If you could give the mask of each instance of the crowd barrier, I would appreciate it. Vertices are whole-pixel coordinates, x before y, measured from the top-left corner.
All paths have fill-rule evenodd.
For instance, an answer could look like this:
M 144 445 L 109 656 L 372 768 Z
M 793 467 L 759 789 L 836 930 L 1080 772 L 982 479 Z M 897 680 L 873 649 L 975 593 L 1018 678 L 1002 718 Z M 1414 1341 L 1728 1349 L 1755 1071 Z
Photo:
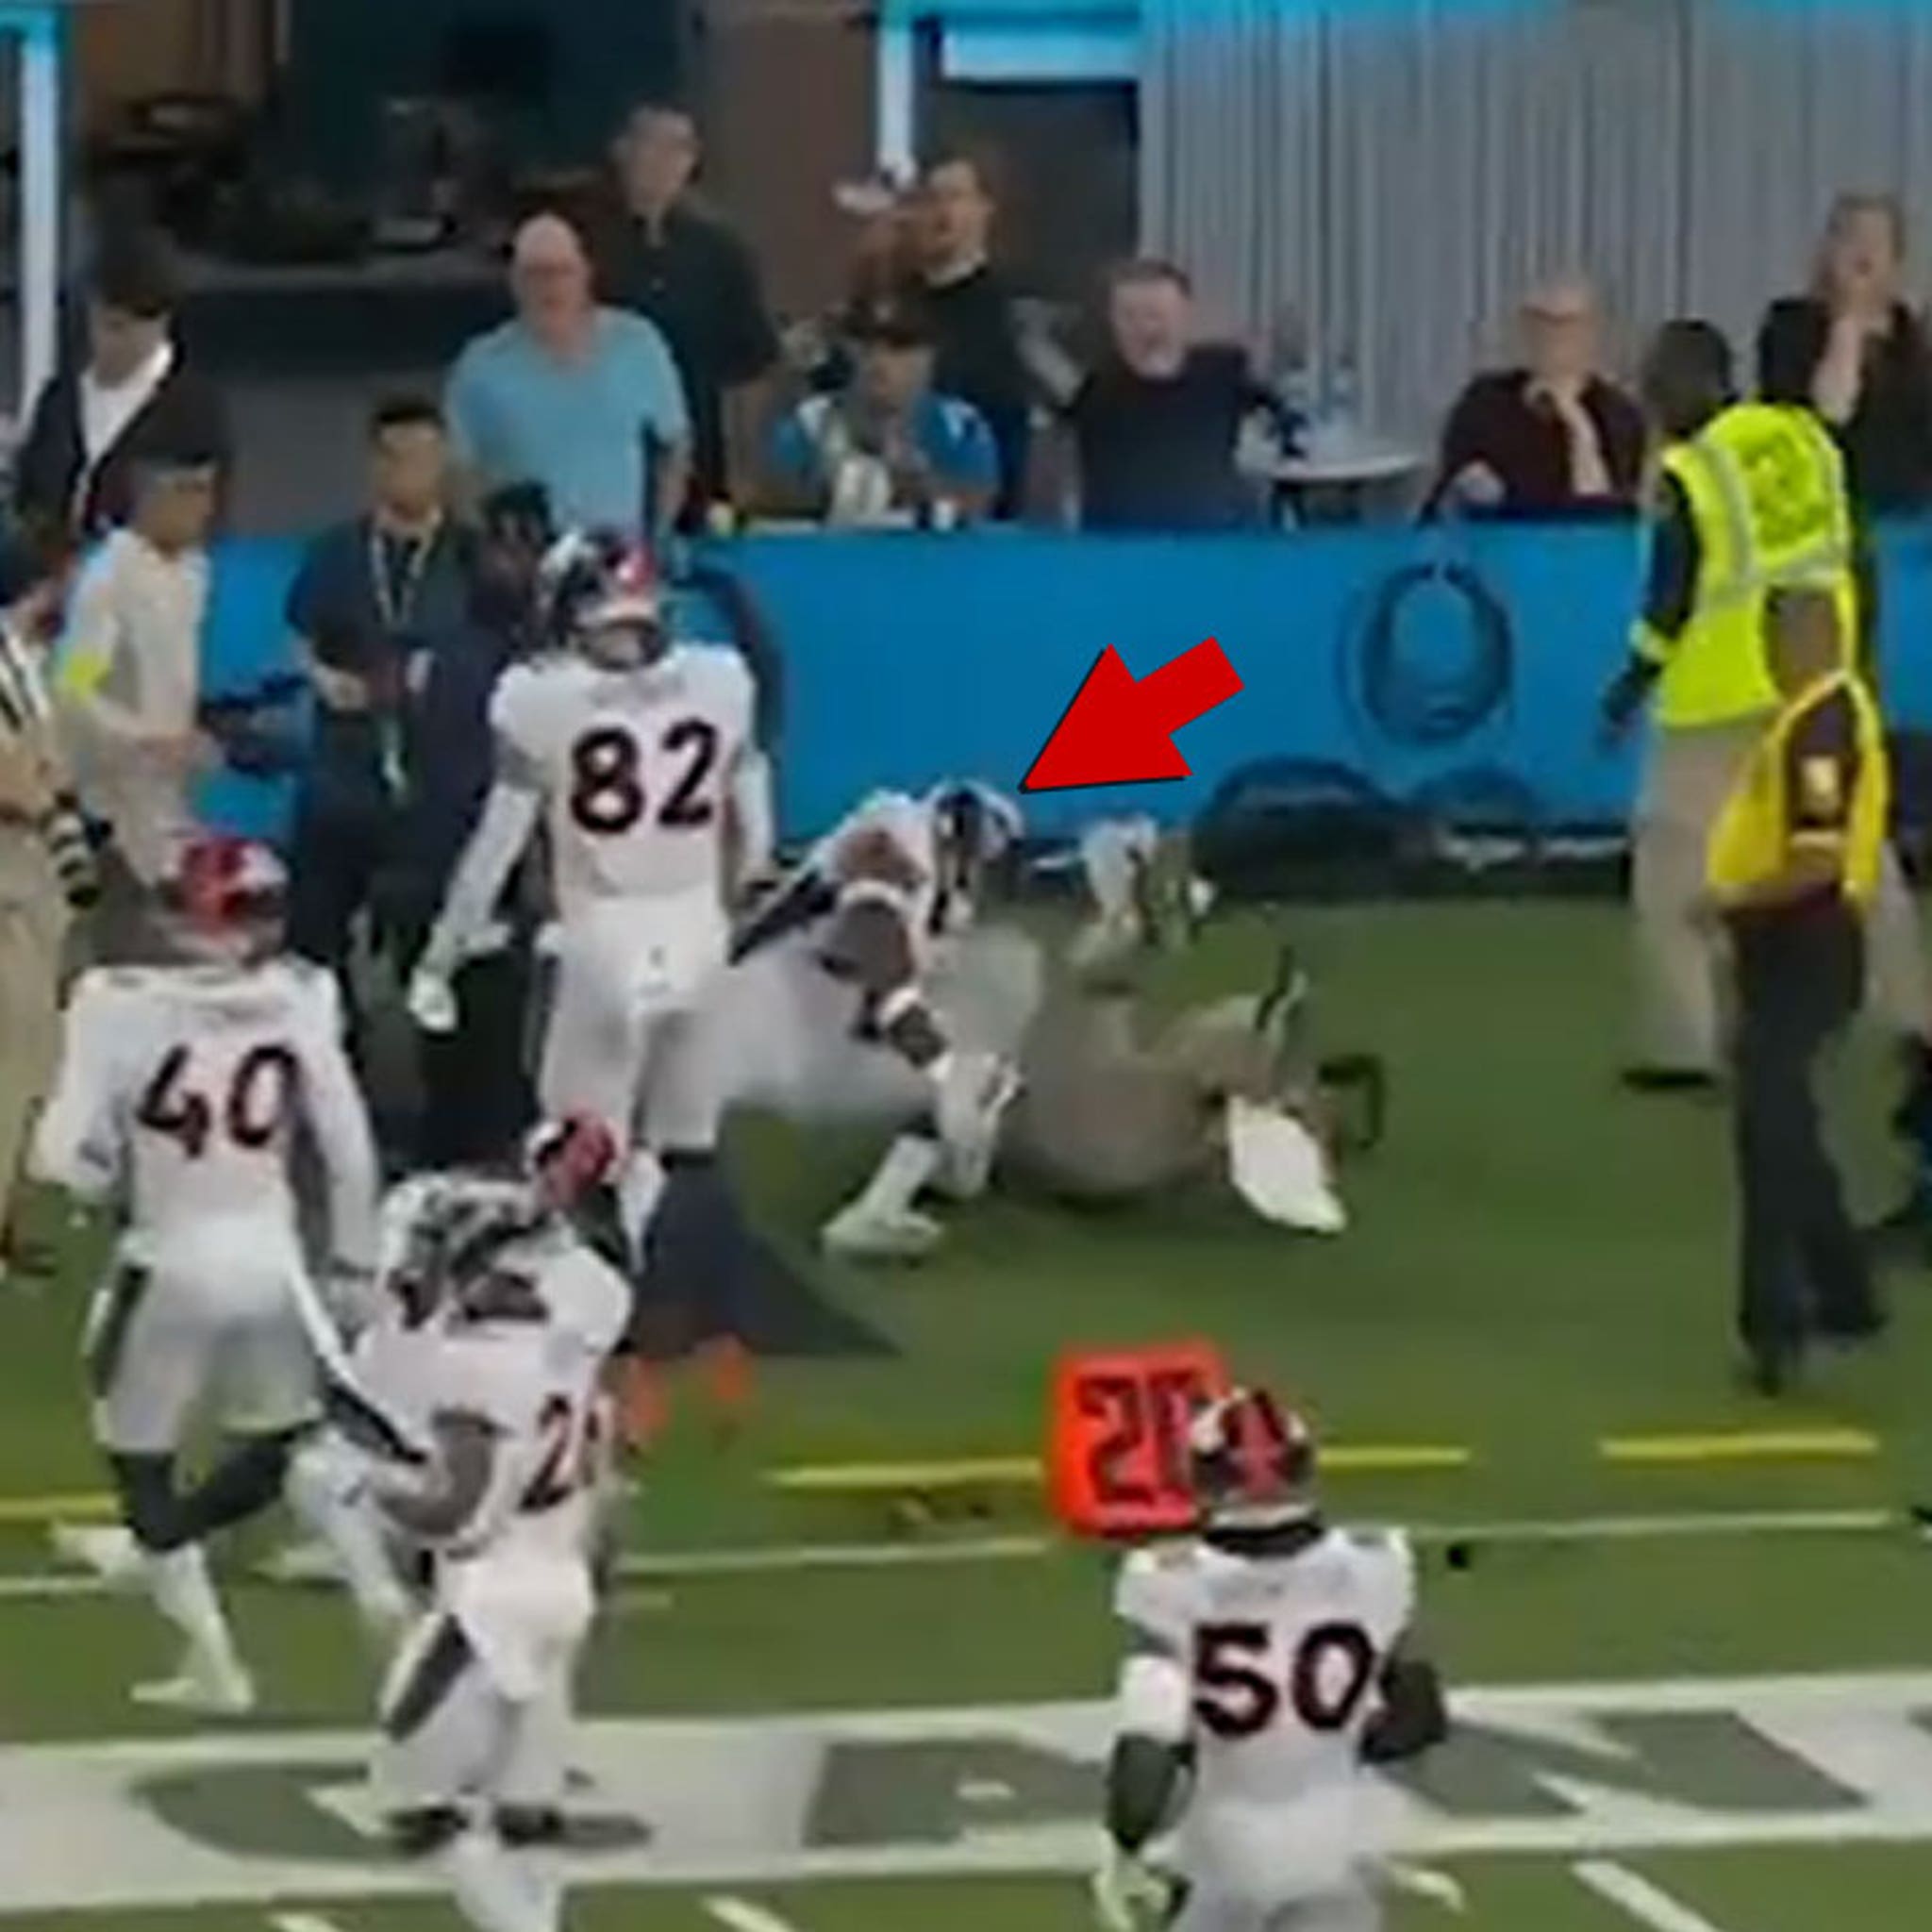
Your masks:
M 786 662 L 786 719 L 780 754 L 780 817 L 788 837 L 821 831 L 863 790 L 969 774 L 1015 790 L 1100 650 L 1113 644 L 1138 677 L 1207 637 L 1216 637 L 1243 679 L 1243 691 L 1177 738 L 1193 776 L 1167 783 L 1028 796 L 1029 824 L 1046 834 L 1070 829 L 1099 808 L 1146 810 L 1170 823 L 1191 816 L 1229 773 L 1259 759 L 1292 758 L 1341 768 L 1391 799 L 1488 800 L 1512 792 L 1544 828 L 1608 824 L 1624 817 L 1636 773 L 1635 748 L 1605 753 L 1596 742 L 1597 696 L 1622 658 L 1641 585 L 1641 537 L 1633 526 L 1451 525 L 1430 530 L 1370 526 L 1286 535 L 1111 539 L 1019 531 L 943 534 L 757 534 L 713 545 L 708 555 L 748 582 L 769 614 Z M 223 547 L 215 574 L 203 682 L 209 691 L 244 687 L 288 661 L 281 597 L 297 553 L 293 543 L 241 540 Z M 1932 526 L 1909 523 L 1882 532 L 1883 652 L 1889 705 L 1896 723 L 1932 725 Z M 272 832 L 287 812 L 284 791 L 222 776 L 203 801 L 210 816 L 238 828 Z

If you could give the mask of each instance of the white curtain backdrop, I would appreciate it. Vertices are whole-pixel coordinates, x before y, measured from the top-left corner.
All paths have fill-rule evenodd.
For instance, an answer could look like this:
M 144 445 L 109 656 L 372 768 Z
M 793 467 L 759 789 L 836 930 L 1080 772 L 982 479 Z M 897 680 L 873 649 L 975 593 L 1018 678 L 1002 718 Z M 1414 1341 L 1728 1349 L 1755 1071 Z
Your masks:
M 1623 366 L 1657 320 L 1695 312 L 1721 323 L 1742 349 L 1766 300 L 1803 286 L 1825 207 L 1842 188 L 1891 191 L 1932 221 L 1932 9 L 1846 0 L 1143 0 L 1142 217 L 1145 243 L 1192 271 L 1210 316 L 1265 346 L 1285 309 L 1304 317 L 1318 360 L 1357 362 L 1366 411 L 1381 427 L 1426 435 L 1473 368 L 1511 356 L 1515 308 L 1528 284 L 1554 272 L 1587 271 L 1603 290 Z

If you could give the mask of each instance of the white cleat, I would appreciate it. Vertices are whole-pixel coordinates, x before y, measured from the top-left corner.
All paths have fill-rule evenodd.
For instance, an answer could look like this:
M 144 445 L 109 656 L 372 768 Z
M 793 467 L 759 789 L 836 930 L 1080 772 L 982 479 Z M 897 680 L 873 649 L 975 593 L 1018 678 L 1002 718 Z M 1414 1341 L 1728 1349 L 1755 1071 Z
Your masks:
M 256 1707 L 257 1696 L 252 1678 L 238 1666 L 191 1660 L 181 1673 L 173 1678 L 137 1685 L 131 1692 L 132 1701 L 141 1707 L 203 1715 L 237 1718 L 250 1715 Z
M 108 1587 L 124 1590 L 142 1589 L 145 1579 L 145 1557 L 129 1530 L 121 1525 L 55 1524 L 50 1529 L 50 1540 L 57 1554 L 69 1562 L 95 1573 Z
M 921 1260 L 932 1254 L 943 1241 L 944 1229 L 935 1219 L 912 1208 L 893 1215 L 870 1211 L 855 1203 L 833 1217 L 821 1230 L 820 1241 L 824 1252 L 836 1258 L 862 1262 L 906 1262 Z

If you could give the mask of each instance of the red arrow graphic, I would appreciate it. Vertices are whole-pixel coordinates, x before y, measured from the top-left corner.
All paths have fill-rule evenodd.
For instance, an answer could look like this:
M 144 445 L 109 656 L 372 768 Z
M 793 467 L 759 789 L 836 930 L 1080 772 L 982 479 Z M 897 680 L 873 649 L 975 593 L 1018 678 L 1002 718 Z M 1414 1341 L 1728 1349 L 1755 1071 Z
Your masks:
M 1171 735 L 1243 690 L 1240 676 L 1215 640 L 1209 638 L 1137 682 L 1112 645 L 1103 650 L 1024 780 L 1022 789 L 1028 791 L 1184 778 L 1191 769 L 1173 743 Z

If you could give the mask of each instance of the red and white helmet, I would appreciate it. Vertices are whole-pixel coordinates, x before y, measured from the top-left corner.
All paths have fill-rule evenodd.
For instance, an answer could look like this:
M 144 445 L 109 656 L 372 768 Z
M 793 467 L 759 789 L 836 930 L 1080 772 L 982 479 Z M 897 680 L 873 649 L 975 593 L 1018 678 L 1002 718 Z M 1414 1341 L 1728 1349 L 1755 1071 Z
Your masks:
M 287 870 L 273 849 L 259 841 L 211 833 L 193 836 L 181 846 L 157 892 L 163 928 L 172 948 L 197 959 L 242 960 L 267 957 L 280 944 L 288 887 Z
M 1304 1518 L 1315 1512 L 1316 1441 L 1305 1419 L 1262 1389 L 1238 1388 L 1209 1403 L 1195 1415 L 1189 1433 L 1191 1481 L 1205 1523 L 1259 1526 Z
M 623 668 L 655 660 L 668 647 L 664 586 L 650 549 L 619 530 L 569 531 L 553 544 L 540 565 L 538 597 L 543 632 L 554 647 L 577 651 L 597 662 Z
M 570 1209 L 614 1175 L 620 1152 L 616 1137 L 601 1120 L 580 1113 L 544 1121 L 531 1130 L 525 1146 L 525 1171 L 541 1203 L 548 1209 L 560 1212 Z

